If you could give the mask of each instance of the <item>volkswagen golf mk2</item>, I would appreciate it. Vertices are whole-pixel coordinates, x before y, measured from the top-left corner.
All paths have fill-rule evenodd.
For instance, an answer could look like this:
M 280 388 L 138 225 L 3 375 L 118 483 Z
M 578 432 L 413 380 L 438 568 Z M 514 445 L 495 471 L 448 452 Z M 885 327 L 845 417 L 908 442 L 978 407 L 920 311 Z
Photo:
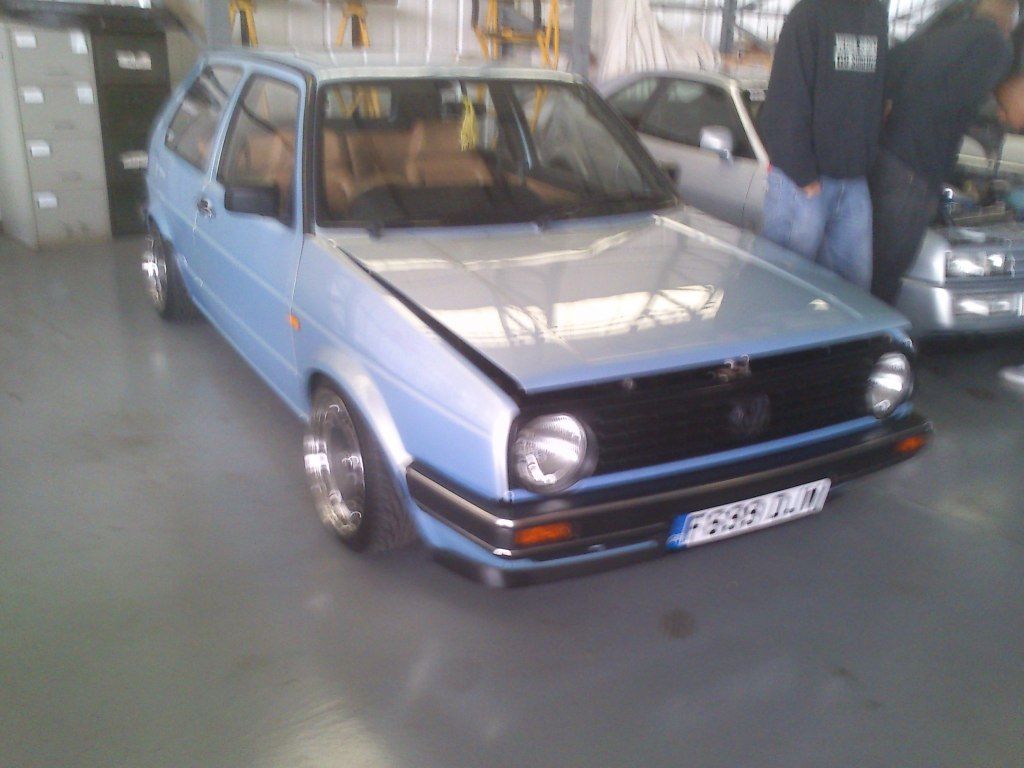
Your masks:
M 585 82 L 562 73 L 484 67 L 409 65 L 362 56 L 346 59 L 242 52 L 208 54 L 170 100 L 152 133 L 148 179 L 151 243 L 143 264 L 154 306 L 168 320 L 202 313 L 295 413 L 307 421 L 305 467 L 318 517 L 352 550 L 382 549 L 420 538 L 445 564 L 490 584 L 517 584 L 601 568 L 713 541 L 820 511 L 834 485 L 908 458 L 924 444 L 930 426 L 911 406 L 913 354 L 902 317 L 841 280 L 770 244 L 680 203 L 670 184 L 629 128 Z

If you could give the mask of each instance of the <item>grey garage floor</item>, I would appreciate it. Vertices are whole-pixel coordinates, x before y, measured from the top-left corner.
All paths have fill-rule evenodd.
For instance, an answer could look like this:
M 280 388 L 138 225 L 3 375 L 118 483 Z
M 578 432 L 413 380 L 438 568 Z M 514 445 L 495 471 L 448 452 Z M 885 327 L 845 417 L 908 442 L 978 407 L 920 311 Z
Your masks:
M 33 253 L 0 239 L 0 766 L 258 767 L 325 766 L 851 766 L 1020 767 L 1024 757 L 1024 401 L 996 383 L 999 365 L 1024 358 L 1021 342 L 932 353 L 925 360 L 918 402 L 936 421 L 937 442 L 921 459 L 851 488 L 816 518 L 607 574 L 522 590 L 492 591 L 452 575 L 415 549 L 372 559 L 354 558 L 321 529 L 309 510 L 301 469 L 300 425 L 205 323 L 174 327 L 160 322 L 146 304 L 136 263 L 139 241 Z

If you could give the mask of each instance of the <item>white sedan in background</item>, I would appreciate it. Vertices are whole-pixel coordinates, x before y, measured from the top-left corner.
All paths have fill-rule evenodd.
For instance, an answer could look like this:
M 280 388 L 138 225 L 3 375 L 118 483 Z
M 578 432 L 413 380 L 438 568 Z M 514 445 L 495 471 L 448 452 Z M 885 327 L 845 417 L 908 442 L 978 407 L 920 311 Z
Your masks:
M 1015 219 L 1024 209 L 1024 155 L 1024 137 L 1008 136 L 993 153 L 972 137 L 965 137 L 957 172 L 959 186 L 946 188 L 938 219 L 929 229 L 916 259 L 904 278 L 897 308 L 910 319 L 916 336 L 1024 329 L 1024 228 Z M 639 133 L 644 144 L 674 180 L 685 201 L 721 219 L 759 232 L 769 161 L 755 126 L 756 113 L 764 97 L 767 83 L 741 80 L 724 74 L 703 71 L 639 72 L 606 83 L 601 89 L 610 102 Z

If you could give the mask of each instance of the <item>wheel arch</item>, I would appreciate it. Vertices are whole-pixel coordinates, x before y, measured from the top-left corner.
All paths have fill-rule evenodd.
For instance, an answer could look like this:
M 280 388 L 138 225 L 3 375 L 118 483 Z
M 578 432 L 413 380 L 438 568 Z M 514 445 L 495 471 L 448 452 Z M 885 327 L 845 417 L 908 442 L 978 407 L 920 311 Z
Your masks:
M 346 541 L 355 549 L 383 550 L 410 543 L 423 534 L 405 475 L 405 469 L 410 460 L 395 457 L 398 450 L 405 455 L 396 429 L 389 413 L 380 410 L 384 402 L 374 403 L 379 394 L 339 383 L 339 378 L 320 368 L 313 368 L 307 375 L 305 392 L 307 411 L 311 411 L 313 397 L 320 388 L 330 389 L 343 401 L 355 426 L 366 473 L 364 479 L 368 503 L 374 498 L 372 531 L 362 545 Z M 376 415 L 376 424 L 374 417 L 367 415 L 367 407 Z
M 391 472 L 404 488 L 404 469 L 411 461 L 411 457 L 406 449 L 394 419 L 382 394 L 367 372 L 353 361 L 348 360 L 344 368 L 349 371 L 347 375 L 342 375 L 340 366 L 321 359 L 305 372 L 304 407 L 307 418 L 310 414 L 313 394 L 321 386 L 331 387 L 356 412 L 354 416 L 362 427 L 371 431 L 388 462 Z
M 158 234 L 163 241 L 173 247 L 173 242 L 168 234 L 171 230 L 169 224 L 160 211 L 149 208 L 146 213 L 146 221 L 150 234 Z

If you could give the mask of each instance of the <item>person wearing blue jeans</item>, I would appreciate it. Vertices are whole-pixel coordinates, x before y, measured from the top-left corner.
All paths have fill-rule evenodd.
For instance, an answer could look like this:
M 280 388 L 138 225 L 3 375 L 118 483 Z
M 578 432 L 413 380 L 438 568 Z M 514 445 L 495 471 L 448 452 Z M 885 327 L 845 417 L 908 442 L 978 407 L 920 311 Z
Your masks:
M 769 172 L 764 207 L 763 236 L 835 272 L 848 281 L 866 289 L 870 289 L 872 274 L 872 207 L 866 179 L 862 177 L 845 179 L 822 176 L 810 191 L 798 186 L 778 168 L 773 167 Z
M 763 236 L 829 268 L 864 289 L 870 289 L 872 262 L 872 208 L 866 180 L 876 154 L 882 121 L 888 33 L 888 14 L 879 0 L 800 0 L 788 15 L 779 36 L 766 98 L 758 117 L 758 128 L 771 164 L 764 204 Z

